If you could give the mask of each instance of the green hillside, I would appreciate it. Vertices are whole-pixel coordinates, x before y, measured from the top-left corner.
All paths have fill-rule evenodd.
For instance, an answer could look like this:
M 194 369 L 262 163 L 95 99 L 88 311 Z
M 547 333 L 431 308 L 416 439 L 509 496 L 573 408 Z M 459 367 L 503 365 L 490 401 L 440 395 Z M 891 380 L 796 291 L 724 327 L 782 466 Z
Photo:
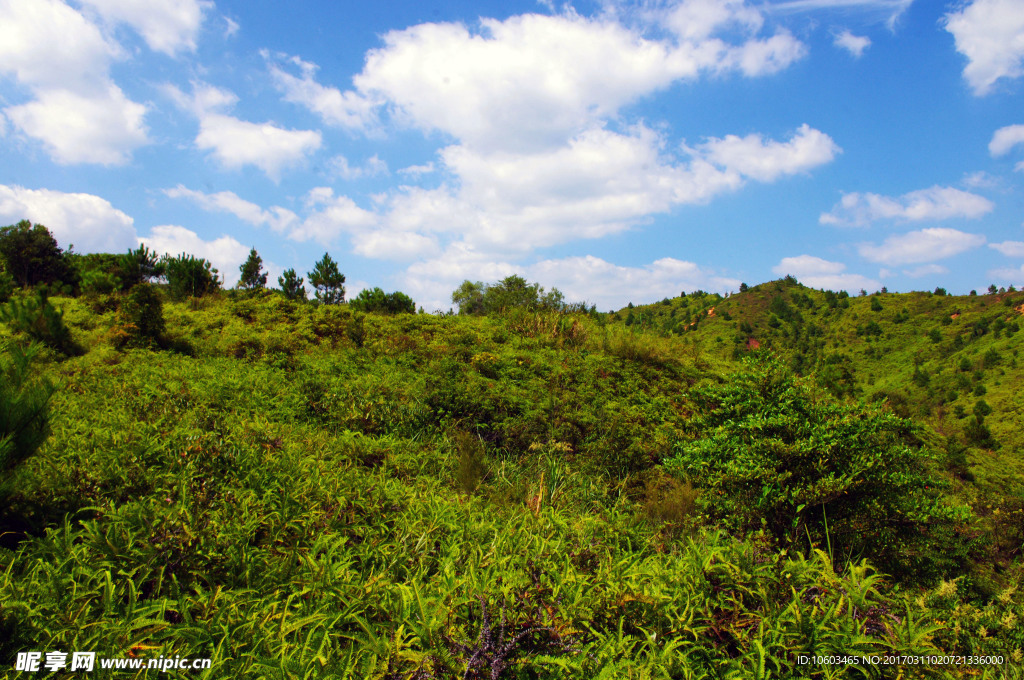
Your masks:
M 727 298 L 698 293 L 608 314 L 516 308 L 482 316 L 386 315 L 286 299 L 277 292 L 220 292 L 175 302 L 160 288 L 49 298 L 54 313 L 27 292 L 15 292 L 1 327 L 10 404 L 31 388 L 16 379 L 17 347 L 35 346 L 32 379 L 50 381 L 49 436 L 35 454 L 10 467 L 0 497 L 0 664 L 27 650 L 91 650 L 110 657 L 210 657 L 213 667 L 200 673 L 140 671 L 134 677 L 399 678 L 779 678 L 1022 678 L 1024 598 L 1018 590 L 1024 502 L 1018 354 L 1023 294 L 956 297 L 918 293 L 849 297 L 812 290 L 788 280 L 763 284 Z M 869 661 L 894 655 L 964 655 L 958 663 Z M 96 670 L 94 677 L 126 677 L 126 671 Z M 157 310 L 165 323 L 141 327 Z

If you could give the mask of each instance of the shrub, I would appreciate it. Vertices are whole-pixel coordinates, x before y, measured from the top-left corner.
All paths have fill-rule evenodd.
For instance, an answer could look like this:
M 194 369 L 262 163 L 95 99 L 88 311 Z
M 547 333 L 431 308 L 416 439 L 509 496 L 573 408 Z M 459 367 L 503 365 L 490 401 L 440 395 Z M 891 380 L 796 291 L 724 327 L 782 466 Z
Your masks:
M 385 314 L 415 313 L 416 309 L 413 300 L 403 293 L 399 291 L 391 293 L 386 293 L 380 288 L 364 289 L 355 297 L 351 300 L 350 305 L 353 309 L 364 312 L 373 312 Z
M 909 442 L 917 441 L 912 423 L 877 408 L 841 404 L 826 398 L 816 399 L 804 381 L 794 378 L 775 357 L 747 358 L 746 370 L 724 384 L 693 390 L 698 412 L 691 430 L 692 439 L 680 441 L 665 467 L 702 489 L 699 504 L 713 518 L 742 533 L 764 529 L 784 545 L 827 544 L 844 558 L 864 554 L 898 576 L 926 577 L 949 567 L 949 559 L 962 558 L 967 544 L 952 529 L 962 510 L 938 504 L 924 491 L 929 483 L 921 467 L 922 452 Z
M 2 265 L 0 263 L 0 303 L 6 302 L 10 297 L 13 292 L 15 285 L 14 280 Z
M 154 285 L 148 283 L 135 286 L 128 294 L 120 309 L 118 317 L 120 328 L 114 343 L 119 346 L 148 347 L 161 341 L 165 330 L 165 322 L 163 314 L 163 304 L 158 291 Z
M 30 362 L 34 352 L 11 345 L 6 350 L 8 357 L 0 361 L 0 409 L 0 471 L 7 472 L 35 453 L 50 434 L 48 411 L 48 402 L 54 388 L 46 382 L 32 379 L 30 375 Z
M 207 260 L 183 253 L 176 257 L 164 256 L 163 264 L 171 296 L 178 301 L 190 297 L 201 297 L 220 289 L 220 281 L 217 276 L 218 272 Z
M 17 331 L 23 332 L 54 350 L 68 356 L 74 356 L 82 353 L 82 348 L 75 343 L 68 328 L 63 321 L 63 311 L 59 311 L 49 302 L 44 291 L 40 290 L 35 297 L 30 297 L 22 300 L 14 299 L 8 301 L 4 307 L 0 308 L 0 319 Z

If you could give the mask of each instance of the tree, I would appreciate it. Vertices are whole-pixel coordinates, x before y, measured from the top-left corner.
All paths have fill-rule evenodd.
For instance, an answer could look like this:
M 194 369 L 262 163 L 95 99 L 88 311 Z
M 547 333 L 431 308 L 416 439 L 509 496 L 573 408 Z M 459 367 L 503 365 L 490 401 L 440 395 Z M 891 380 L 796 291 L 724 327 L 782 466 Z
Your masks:
M 530 284 L 522 276 L 512 275 L 503 279 L 496 284 L 487 287 L 484 293 L 484 303 L 485 311 L 489 314 L 500 313 L 512 308 L 534 309 L 538 306 L 541 290 L 538 283 Z
M 135 250 L 131 250 L 119 257 L 117 275 L 121 280 L 122 290 L 127 291 L 142 283 L 146 283 L 155 278 L 164 275 L 164 267 L 157 255 L 154 251 L 150 251 L 147 246 L 142 245 Z
M 749 286 L 745 283 L 741 283 L 739 288 L 739 292 L 741 293 L 746 292 L 749 290 Z
M 220 289 L 220 281 L 217 276 L 218 270 L 203 258 L 197 258 L 191 255 L 183 253 L 176 257 L 165 256 L 162 261 L 170 292 L 172 297 L 179 300 L 189 297 L 201 297 Z
M 238 286 L 249 291 L 263 290 L 266 286 L 268 274 L 262 271 L 262 259 L 258 254 L 255 248 L 251 248 L 248 258 L 240 267 L 241 276 Z
M 298 277 L 294 269 L 289 267 L 278 279 L 279 286 L 286 299 L 295 301 L 300 300 L 306 300 L 307 294 L 306 290 L 303 284 L 304 280 L 302 277 Z
M 725 383 L 692 390 L 698 412 L 689 429 L 690 437 L 676 445 L 675 456 L 665 462 L 666 467 L 701 490 L 700 503 L 710 517 L 741 533 L 765 530 L 784 546 L 805 549 L 810 541 L 830 548 L 840 562 L 857 555 L 866 555 L 897 576 L 928 577 L 954 566 L 949 562 L 965 558 L 968 538 L 956 532 L 965 508 L 939 503 L 928 490 L 930 482 L 914 424 L 876 406 L 851 405 L 815 395 L 806 382 L 793 376 L 776 357 L 757 355 L 746 360 L 745 370 Z
M 484 313 L 484 293 L 485 287 L 482 282 L 472 282 L 466 279 L 452 294 L 451 301 L 459 307 L 459 314 L 468 314 L 479 315 Z
M 79 281 L 78 274 L 67 256 L 58 245 L 56 240 L 47 228 L 40 224 L 33 225 L 27 220 L 22 220 L 18 224 L 0 229 L 0 256 L 8 273 L 18 285 L 24 288 L 44 284 L 64 285 L 76 288 Z
M 415 313 L 416 309 L 413 300 L 399 290 L 393 293 L 386 293 L 378 287 L 372 289 L 363 289 L 350 303 L 351 307 L 361 312 L 373 312 L 386 314 Z
M 340 304 L 345 301 L 345 276 L 339 270 L 337 265 L 326 251 L 324 256 L 315 266 L 314 270 L 308 273 L 308 281 L 315 289 L 315 298 L 325 305 Z

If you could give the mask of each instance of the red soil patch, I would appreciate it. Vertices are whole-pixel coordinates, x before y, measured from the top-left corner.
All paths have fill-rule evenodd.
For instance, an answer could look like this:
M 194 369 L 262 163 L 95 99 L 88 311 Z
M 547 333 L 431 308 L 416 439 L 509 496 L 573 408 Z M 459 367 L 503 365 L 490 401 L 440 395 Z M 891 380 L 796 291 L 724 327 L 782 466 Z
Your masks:
M 749 338 L 746 344 L 747 350 L 755 350 L 760 348 L 761 344 L 756 338 Z

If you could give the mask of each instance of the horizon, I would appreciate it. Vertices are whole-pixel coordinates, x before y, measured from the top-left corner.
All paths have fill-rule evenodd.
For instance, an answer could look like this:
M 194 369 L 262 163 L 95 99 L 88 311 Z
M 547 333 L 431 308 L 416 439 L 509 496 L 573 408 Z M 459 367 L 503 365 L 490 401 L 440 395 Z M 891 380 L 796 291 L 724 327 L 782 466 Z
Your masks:
M 143 244 L 161 253 L 190 253 L 214 263 L 232 286 L 252 246 L 261 254 L 272 286 L 285 268 L 304 276 L 327 251 L 346 275 L 349 298 L 365 287 L 404 291 L 428 311 L 451 308 L 450 294 L 464 279 L 492 283 L 512 274 L 563 292 L 568 300 L 612 310 L 699 289 L 722 294 L 791 275 L 811 289 L 926 292 L 940 286 L 953 294 L 1024 285 L 1024 115 L 1024 0 L 927 3 L 910 0 L 788 0 L 756 4 L 740 0 L 641 2 L 394 3 L 382 9 L 312 1 L 296 9 L 251 2 L 0 0 L 0 145 L 7 161 L 0 172 L 0 223 L 40 222 L 77 253 L 120 252 Z

